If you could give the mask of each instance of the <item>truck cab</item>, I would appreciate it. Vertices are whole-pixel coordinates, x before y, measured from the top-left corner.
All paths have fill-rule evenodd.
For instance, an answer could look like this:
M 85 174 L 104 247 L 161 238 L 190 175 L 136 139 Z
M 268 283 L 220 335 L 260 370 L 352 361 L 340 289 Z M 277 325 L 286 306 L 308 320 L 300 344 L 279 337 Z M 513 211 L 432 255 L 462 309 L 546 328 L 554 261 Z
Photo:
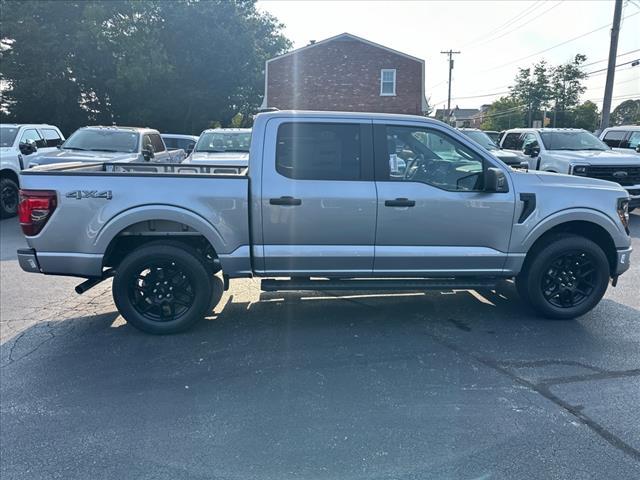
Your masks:
M 28 166 L 29 160 L 38 153 L 54 151 L 64 140 L 64 136 L 56 126 L 45 124 L 0 124 L 0 218 L 6 218 L 16 215 L 18 204 L 19 172 Z

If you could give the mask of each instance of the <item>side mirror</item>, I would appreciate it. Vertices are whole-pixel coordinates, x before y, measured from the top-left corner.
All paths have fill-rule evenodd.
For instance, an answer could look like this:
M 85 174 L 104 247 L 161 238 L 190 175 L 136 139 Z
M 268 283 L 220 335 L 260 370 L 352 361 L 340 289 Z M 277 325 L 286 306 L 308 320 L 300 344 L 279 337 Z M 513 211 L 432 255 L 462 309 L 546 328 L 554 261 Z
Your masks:
M 154 157 L 154 152 L 152 147 L 150 145 L 149 147 L 142 150 L 142 154 L 145 161 L 151 161 Z
M 501 193 L 508 192 L 508 184 L 505 173 L 501 169 L 494 167 L 488 167 L 484 172 L 484 192 L 490 192 Z
M 19 145 L 20 152 L 24 155 L 29 155 L 33 153 L 37 152 L 37 147 L 36 143 L 33 139 L 29 139 L 24 142 L 21 142 Z
M 639 143 L 636 147 L 635 151 L 638 153 L 640 153 L 640 145 Z
M 524 154 L 529 156 L 532 157 L 536 157 L 540 152 L 540 147 L 532 144 L 530 144 L 524 147 Z

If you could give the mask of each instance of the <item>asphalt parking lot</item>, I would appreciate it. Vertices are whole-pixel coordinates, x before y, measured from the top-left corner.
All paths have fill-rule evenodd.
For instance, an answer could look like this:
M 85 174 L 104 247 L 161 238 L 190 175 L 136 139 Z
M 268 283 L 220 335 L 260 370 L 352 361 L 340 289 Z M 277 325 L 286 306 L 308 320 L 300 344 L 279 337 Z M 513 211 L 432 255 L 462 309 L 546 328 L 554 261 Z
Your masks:
M 491 294 L 465 291 L 418 294 L 363 294 L 340 297 L 327 294 L 261 294 L 257 281 L 236 282 L 210 317 L 188 333 L 164 337 L 145 335 L 128 326 L 116 313 L 107 281 L 80 297 L 72 291 L 77 279 L 26 274 L 18 268 L 14 250 L 24 243 L 15 219 L 1 221 L 0 389 L 0 476 L 4 479 L 101 478 L 206 479 L 390 479 L 640 478 L 640 216 L 633 214 L 631 223 L 636 262 L 593 312 L 575 321 L 541 321 L 522 306 L 512 285 L 507 284 Z

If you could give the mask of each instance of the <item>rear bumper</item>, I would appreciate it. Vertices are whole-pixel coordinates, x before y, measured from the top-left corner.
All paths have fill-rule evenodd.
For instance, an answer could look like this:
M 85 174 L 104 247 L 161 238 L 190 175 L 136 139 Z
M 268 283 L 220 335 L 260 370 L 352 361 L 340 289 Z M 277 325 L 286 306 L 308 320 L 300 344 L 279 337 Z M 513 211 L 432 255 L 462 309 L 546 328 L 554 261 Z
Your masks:
M 632 246 L 627 248 L 617 250 L 617 256 L 616 265 L 614 273 L 615 275 L 619 275 L 625 272 L 630 268 L 630 258 L 632 251 Z
M 34 273 L 42 273 L 52 275 L 74 276 L 84 278 L 101 277 L 103 268 L 102 264 L 103 256 L 99 254 L 90 254 L 76 253 L 72 254 L 49 252 L 38 252 L 34 249 L 19 249 L 17 253 L 19 264 L 24 271 Z
M 18 261 L 20 266 L 24 271 L 32 273 L 42 273 L 37 259 L 36 253 L 34 249 L 18 249 L 17 252 Z

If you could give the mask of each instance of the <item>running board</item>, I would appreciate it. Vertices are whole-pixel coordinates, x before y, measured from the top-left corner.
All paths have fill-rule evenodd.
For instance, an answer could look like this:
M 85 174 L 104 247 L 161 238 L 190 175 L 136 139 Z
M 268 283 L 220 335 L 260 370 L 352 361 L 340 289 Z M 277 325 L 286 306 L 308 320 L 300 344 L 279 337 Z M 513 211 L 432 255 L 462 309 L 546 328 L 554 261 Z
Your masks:
M 297 291 L 338 290 L 351 291 L 374 290 L 412 291 L 437 290 L 493 288 L 499 279 L 493 278 L 475 278 L 446 279 L 338 279 L 316 280 L 280 280 L 266 279 L 261 281 L 261 291 Z

